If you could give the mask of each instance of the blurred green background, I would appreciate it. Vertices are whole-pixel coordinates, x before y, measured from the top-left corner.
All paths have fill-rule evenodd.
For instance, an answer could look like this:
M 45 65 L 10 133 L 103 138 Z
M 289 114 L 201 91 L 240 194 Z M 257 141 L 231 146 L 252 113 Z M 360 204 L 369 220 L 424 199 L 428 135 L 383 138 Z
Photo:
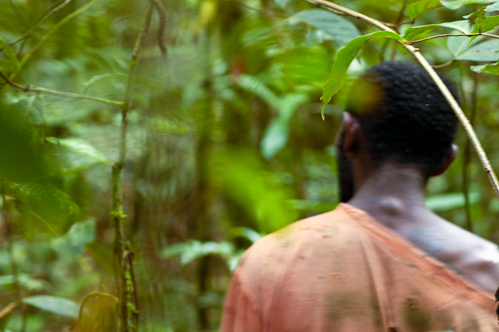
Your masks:
M 127 152 L 123 173 L 125 212 L 128 216 L 125 228 L 134 256 L 141 331 L 217 331 L 229 277 L 243 251 L 261 236 L 302 218 L 333 209 L 338 202 L 334 141 L 349 84 L 360 72 L 384 59 L 412 60 L 396 42 L 382 39 L 368 42 L 350 68 L 346 86 L 325 109 L 325 121 L 321 119 L 320 97 L 337 50 L 354 37 L 376 30 L 357 21 L 337 16 L 300 0 L 100 0 L 0 0 L 0 73 L 17 84 L 91 96 L 119 102 L 124 100 L 131 53 L 151 3 L 150 29 L 145 37 L 133 79 L 133 107 L 128 119 Z M 104 317 L 107 309 L 112 317 L 114 298 L 103 293 L 117 294 L 114 283 L 111 211 L 111 164 L 119 158 L 121 110 L 113 103 L 24 90 L 0 80 L 0 182 L 2 214 L 0 225 L 0 331 L 75 331 L 80 303 L 98 293 L 107 299 L 79 315 L 90 315 L 99 323 L 85 331 L 105 331 L 114 326 Z M 470 44 L 468 38 L 439 38 L 418 45 L 424 55 L 456 84 L 466 113 L 473 118 L 475 128 L 495 169 L 499 171 L 499 125 L 497 76 L 470 71 L 469 66 L 499 60 L 494 44 L 488 58 L 472 48 L 484 42 L 478 37 Z M 467 137 L 461 131 L 456 139 L 461 151 L 449 172 L 429 182 L 428 205 L 444 217 L 492 241 L 499 241 L 499 204 L 473 151 L 467 153 Z M 394 25 L 411 21 L 402 10 L 413 1 L 343 1 L 335 2 Z M 419 15 L 413 25 L 456 21 L 479 7 L 472 4 L 456 9 L 438 8 Z M 423 33 L 420 37 L 451 31 L 438 26 L 435 31 Z M 469 207 L 465 206 L 463 187 L 469 191 Z

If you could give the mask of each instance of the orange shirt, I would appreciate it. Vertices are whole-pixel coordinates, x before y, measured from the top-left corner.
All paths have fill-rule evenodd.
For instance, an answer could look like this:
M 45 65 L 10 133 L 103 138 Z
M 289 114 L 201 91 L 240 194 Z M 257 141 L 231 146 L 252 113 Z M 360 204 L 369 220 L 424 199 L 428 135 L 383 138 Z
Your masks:
M 246 252 L 234 274 L 226 299 L 222 321 L 221 332 L 354 332 L 426 332 L 430 331 L 479 332 L 499 331 L 495 310 L 494 296 L 468 281 L 422 251 L 416 248 L 374 220 L 366 213 L 347 204 L 341 204 L 336 210 L 297 222 L 258 241 Z

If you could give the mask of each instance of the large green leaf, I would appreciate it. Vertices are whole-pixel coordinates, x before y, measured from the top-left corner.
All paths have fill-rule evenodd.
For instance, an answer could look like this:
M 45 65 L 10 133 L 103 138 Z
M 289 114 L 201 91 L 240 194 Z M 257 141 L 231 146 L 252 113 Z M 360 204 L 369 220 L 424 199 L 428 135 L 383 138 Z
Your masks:
M 322 110 L 322 116 L 324 119 L 324 107 L 330 102 L 332 97 L 342 88 L 346 73 L 351 63 L 365 44 L 368 41 L 372 38 L 390 38 L 398 40 L 402 40 L 401 36 L 395 33 L 387 31 L 379 31 L 370 34 L 361 36 L 354 39 L 338 51 L 328 81 L 325 83 L 323 93 L 321 99 L 323 103 Z
M 73 318 L 77 318 L 78 316 L 79 305 L 71 300 L 54 296 L 40 295 L 23 298 L 23 302 L 27 304 L 46 311 Z
M 302 19 L 332 36 L 336 41 L 342 45 L 346 45 L 350 41 L 355 38 L 360 36 L 360 33 L 354 24 L 344 18 L 329 11 L 321 9 L 309 9 L 297 13 L 294 16 Z
M 457 56 L 456 59 L 461 60 L 480 61 L 484 61 L 497 62 L 499 59 L 499 40 L 495 39 L 492 39 L 476 45 L 468 49 L 464 52 Z
M 101 292 L 93 292 L 88 294 L 82 302 L 78 318 L 78 331 L 85 332 L 94 332 L 117 331 L 118 327 L 118 307 L 119 299 L 113 295 Z
M 455 10 L 465 5 L 472 4 L 487 4 L 493 2 L 490 0 L 440 0 L 441 4 L 446 7 L 450 9 Z
M 489 64 L 473 66 L 470 67 L 472 71 L 480 73 L 482 73 L 482 72 L 494 75 L 499 75 L 499 63 L 494 63 L 496 64 Z
M 447 46 L 451 53 L 453 54 L 454 58 L 461 54 L 462 53 L 469 47 L 469 42 L 470 44 L 469 38 L 465 37 L 449 37 L 451 38 L 447 38 Z
M 404 34 L 404 38 L 410 40 L 415 40 L 420 35 L 424 33 L 429 32 L 439 27 L 443 27 L 452 29 L 457 30 L 463 33 L 463 34 L 467 34 L 471 32 L 471 26 L 468 20 L 460 20 L 458 21 L 450 22 L 446 22 L 438 24 L 430 24 L 422 26 L 411 27 L 405 30 Z
M 87 167 L 94 164 L 99 163 L 110 165 L 110 161 L 107 156 L 100 151 L 87 141 L 79 138 L 66 138 L 64 139 L 58 139 L 59 144 L 67 149 L 72 155 L 66 156 L 66 160 L 71 167 Z
M 414 2 L 408 6 L 407 5 L 406 12 L 407 14 L 413 22 L 418 16 L 419 16 L 425 12 L 435 8 L 441 7 L 440 1 L 438 0 L 421 0 Z

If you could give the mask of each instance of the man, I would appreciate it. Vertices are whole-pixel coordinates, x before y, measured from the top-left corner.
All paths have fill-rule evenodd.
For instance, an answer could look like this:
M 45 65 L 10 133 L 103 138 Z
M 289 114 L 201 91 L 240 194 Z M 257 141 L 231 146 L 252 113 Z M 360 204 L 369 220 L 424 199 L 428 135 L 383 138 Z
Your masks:
M 436 86 L 418 64 L 401 62 L 385 62 L 371 68 L 353 85 L 341 129 L 336 142 L 339 168 L 341 198 L 343 202 L 334 211 L 299 221 L 260 240 L 247 251 L 234 275 L 226 300 L 221 332 L 259 332 L 373 331 L 377 332 L 426 331 L 498 331 L 493 294 L 499 283 L 498 251 L 497 246 L 444 220 L 427 209 L 424 202 L 424 189 L 429 178 L 443 173 L 454 159 L 457 149 L 452 143 L 457 127 L 457 120 Z

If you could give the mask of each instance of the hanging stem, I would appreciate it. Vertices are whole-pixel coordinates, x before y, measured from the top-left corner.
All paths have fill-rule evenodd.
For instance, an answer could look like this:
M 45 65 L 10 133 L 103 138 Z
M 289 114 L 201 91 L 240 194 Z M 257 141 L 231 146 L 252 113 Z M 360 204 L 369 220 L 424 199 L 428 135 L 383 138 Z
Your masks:
M 407 41 L 399 40 L 398 42 L 410 53 L 412 54 L 433 80 L 453 110 L 456 116 L 459 120 L 471 142 L 487 175 L 496 196 L 499 200 L 499 181 L 481 144 L 470 122 L 457 102 L 445 84 L 425 58 L 419 51 L 419 49 L 409 44 Z M 350 16 L 358 19 L 376 27 L 384 31 L 396 32 L 385 23 L 379 21 L 360 13 L 324 0 L 304 0 L 319 5 L 328 10 Z
M 138 328 L 138 320 L 139 314 L 137 304 L 136 286 L 133 274 L 133 254 L 131 250 L 129 241 L 127 241 L 124 232 L 124 224 L 126 217 L 123 208 L 123 195 L 122 172 L 125 161 L 127 148 L 127 142 L 126 140 L 129 114 L 132 108 L 133 97 L 132 92 L 133 77 L 143 40 L 149 29 L 151 19 L 152 7 L 150 7 L 147 13 L 145 20 L 135 44 L 130 63 L 124 102 L 121 108 L 121 120 L 120 139 L 119 160 L 112 165 L 112 202 L 113 200 L 111 215 L 115 232 L 114 246 L 115 264 L 115 274 L 117 281 L 117 286 L 119 293 L 119 305 L 121 328 L 122 332 L 135 332 Z

